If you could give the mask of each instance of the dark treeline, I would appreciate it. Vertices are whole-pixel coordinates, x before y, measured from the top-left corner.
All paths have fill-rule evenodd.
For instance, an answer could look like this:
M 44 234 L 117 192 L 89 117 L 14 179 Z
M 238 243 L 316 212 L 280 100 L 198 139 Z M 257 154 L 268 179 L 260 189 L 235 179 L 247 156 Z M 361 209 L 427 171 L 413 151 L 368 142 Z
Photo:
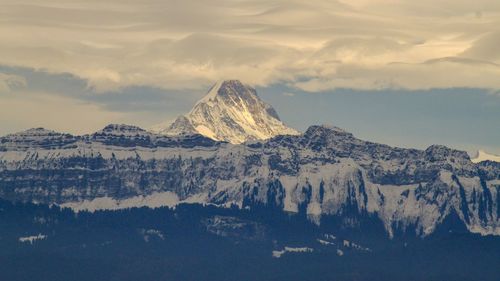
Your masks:
M 319 226 L 302 214 L 294 215 L 283 213 L 278 206 L 265 206 L 253 205 L 251 209 L 223 208 L 193 204 L 180 205 L 175 208 L 136 208 L 112 211 L 78 212 L 53 206 L 0 201 L 0 280 L 225 280 L 436 280 L 499 280 L 500 242 L 497 237 L 468 234 L 457 218 L 450 216 L 432 236 L 422 238 L 410 235 L 410 229 L 403 229 L 390 239 L 376 216 L 348 214 L 338 217 L 323 217 Z M 272 257 L 272 251 L 282 251 L 285 246 L 298 248 L 309 247 L 313 252 L 283 254 L 280 258 Z M 336 236 L 331 245 L 320 244 L 317 239 L 328 240 L 326 234 Z M 20 238 L 40 235 L 43 239 L 21 242 Z M 361 248 L 344 244 L 354 243 Z

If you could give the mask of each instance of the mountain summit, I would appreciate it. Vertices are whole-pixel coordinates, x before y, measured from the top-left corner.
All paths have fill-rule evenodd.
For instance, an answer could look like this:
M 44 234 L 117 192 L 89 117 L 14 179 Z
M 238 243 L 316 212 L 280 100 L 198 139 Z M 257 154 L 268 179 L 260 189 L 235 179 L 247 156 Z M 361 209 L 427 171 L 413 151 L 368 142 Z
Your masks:
M 280 119 L 273 107 L 260 99 L 257 94 L 255 89 L 236 80 L 227 80 L 216 83 L 209 91 L 206 96 L 199 100 L 188 114 L 179 116 L 174 122 L 167 127 L 156 130 L 160 133 L 168 135 L 174 135 L 198 133 L 215 140 L 228 142 L 237 144 L 252 140 L 261 140 L 270 138 L 277 135 L 296 135 L 300 133 L 294 129 L 287 127 Z

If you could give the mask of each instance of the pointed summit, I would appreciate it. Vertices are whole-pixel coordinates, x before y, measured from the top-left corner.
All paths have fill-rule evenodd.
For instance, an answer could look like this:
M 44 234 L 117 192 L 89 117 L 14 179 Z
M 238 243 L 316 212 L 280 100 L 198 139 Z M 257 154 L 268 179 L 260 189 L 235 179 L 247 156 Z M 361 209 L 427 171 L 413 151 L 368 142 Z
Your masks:
M 221 141 L 227 141 L 231 143 L 241 143 L 252 140 L 256 140 L 267 139 L 277 135 L 290 135 L 299 134 L 299 132 L 286 126 L 280 119 L 278 115 L 272 106 L 262 101 L 258 96 L 255 89 L 236 80 L 227 80 L 218 82 L 208 91 L 207 95 L 197 102 L 190 112 L 184 116 L 180 116 L 168 127 L 160 131 L 160 133 L 171 135 L 187 134 L 198 133 L 213 139 Z

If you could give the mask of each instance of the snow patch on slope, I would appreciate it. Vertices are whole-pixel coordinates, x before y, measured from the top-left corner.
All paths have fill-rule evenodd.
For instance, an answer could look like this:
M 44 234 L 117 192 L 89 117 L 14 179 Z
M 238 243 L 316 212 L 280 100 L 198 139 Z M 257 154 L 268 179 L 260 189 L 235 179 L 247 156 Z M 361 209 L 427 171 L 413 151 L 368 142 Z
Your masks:
M 100 210 L 115 210 L 132 208 L 137 207 L 147 207 L 152 208 L 169 207 L 173 207 L 179 203 L 180 201 L 177 195 L 172 192 L 158 192 L 160 193 L 155 193 L 145 196 L 136 196 L 121 200 L 114 199 L 110 197 L 101 197 L 90 200 L 86 200 L 79 202 L 70 202 L 62 204 L 59 206 L 70 208 L 76 212 L 85 211 L 94 212 Z
M 272 251 L 272 256 L 275 258 L 279 258 L 285 254 L 288 253 L 309 253 L 313 252 L 313 249 L 308 247 L 290 247 L 286 246 L 283 250 L 278 250 Z
M 28 243 L 32 244 L 37 241 L 46 239 L 47 237 L 47 235 L 43 235 L 40 233 L 37 235 L 24 237 L 20 237 L 18 240 L 19 242 L 24 243 Z

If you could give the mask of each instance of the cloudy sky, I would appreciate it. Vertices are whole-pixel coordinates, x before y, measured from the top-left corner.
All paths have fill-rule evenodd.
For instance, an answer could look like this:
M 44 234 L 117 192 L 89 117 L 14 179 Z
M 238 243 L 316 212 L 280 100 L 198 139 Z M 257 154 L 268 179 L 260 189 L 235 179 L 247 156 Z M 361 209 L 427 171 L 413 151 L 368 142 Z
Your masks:
M 481 149 L 500 154 L 500 14 L 500 1 L 494 0 L 353 0 L 347 1 L 213 0 L 209 1 L 173 0 L 46 0 L 0 0 L 0 135 L 38 126 L 79 134 L 95 131 L 108 123 L 130 123 L 145 127 L 170 119 L 187 110 L 218 79 L 240 79 L 257 87 L 261 97 L 275 106 L 286 123 L 301 130 L 311 124 L 330 123 L 344 128 L 363 138 L 400 146 L 425 148 L 428 144 L 439 143 L 470 151 Z

